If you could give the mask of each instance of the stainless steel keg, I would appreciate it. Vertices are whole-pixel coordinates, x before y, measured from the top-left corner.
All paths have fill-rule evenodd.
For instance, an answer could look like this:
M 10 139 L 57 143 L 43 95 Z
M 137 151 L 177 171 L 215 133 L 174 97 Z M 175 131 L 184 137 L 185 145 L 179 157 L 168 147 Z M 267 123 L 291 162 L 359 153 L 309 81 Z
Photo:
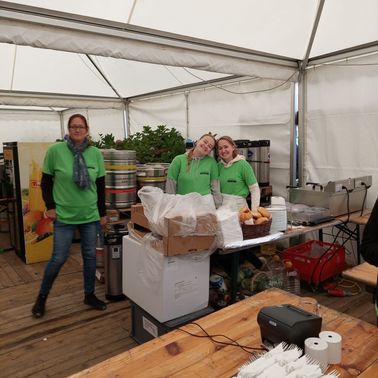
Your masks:
M 107 149 L 102 151 L 104 158 L 105 169 L 106 171 L 105 184 L 106 206 L 109 208 L 127 208 L 136 203 L 136 192 L 137 188 L 136 169 L 136 152 L 132 150 L 123 150 Z

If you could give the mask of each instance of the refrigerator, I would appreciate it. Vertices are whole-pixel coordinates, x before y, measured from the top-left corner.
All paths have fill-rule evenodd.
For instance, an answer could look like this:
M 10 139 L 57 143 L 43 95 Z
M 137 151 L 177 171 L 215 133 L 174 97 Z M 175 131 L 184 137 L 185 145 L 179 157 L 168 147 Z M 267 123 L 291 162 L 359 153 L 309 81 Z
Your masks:
M 53 224 L 51 220 L 45 216 L 45 205 L 43 199 L 40 185 L 41 181 L 43 160 L 48 148 L 53 142 L 3 142 L 4 166 L 4 171 L 7 178 L 10 181 L 13 193 L 13 200 L 8 203 L 10 241 L 17 255 L 24 260 L 26 264 L 46 261 L 51 257 L 53 238 Z

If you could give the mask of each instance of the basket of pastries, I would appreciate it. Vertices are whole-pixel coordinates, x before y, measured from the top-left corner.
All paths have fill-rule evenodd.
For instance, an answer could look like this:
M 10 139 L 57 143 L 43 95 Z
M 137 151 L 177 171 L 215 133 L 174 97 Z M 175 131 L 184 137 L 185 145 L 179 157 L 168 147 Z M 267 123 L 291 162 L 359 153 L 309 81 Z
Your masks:
M 250 210 L 248 207 L 240 209 L 239 214 L 239 218 L 242 230 L 244 240 L 256 238 L 268 235 L 269 233 L 272 221 L 272 216 L 270 212 L 266 209 L 264 207 L 260 207 L 255 210 Z

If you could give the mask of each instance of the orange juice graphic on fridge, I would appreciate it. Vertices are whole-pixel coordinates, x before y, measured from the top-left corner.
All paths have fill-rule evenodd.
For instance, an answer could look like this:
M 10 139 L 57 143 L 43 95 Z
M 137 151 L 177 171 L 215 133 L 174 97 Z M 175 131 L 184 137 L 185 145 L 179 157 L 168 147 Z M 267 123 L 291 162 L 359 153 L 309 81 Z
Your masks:
M 45 216 L 46 207 L 42 195 L 41 185 L 43 160 L 49 143 L 19 143 L 19 156 L 22 156 L 25 149 L 24 154 L 29 154 L 30 158 L 27 164 L 20 165 L 20 176 L 22 173 L 21 193 L 22 191 L 22 205 L 25 247 L 25 263 L 31 263 L 49 260 L 51 255 L 53 238 L 53 222 Z

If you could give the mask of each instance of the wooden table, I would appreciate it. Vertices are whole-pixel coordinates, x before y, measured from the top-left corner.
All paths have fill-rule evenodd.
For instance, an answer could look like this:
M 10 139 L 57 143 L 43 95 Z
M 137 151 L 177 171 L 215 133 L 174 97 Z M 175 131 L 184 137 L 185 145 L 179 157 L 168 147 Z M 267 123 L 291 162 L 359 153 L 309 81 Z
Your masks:
M 349 279 L 360 282 L 370 287 L 376 287 L 377 283 L 378 268 L 366 262 L 355 266 L 349 269 L 345 270 L 342 274 L 343 277 Z
M 71 377 L 181 377 L 196 377 L 211 378 L 232 377 L 237 374 L 238 368 L 249 360 L 250 355 L 239 347 L 218 345 L 206 337 L 202 338 L 195 337 L 178 329 L 122 353 L 74 375 Z M 369 371 L 369 377 L 378 377 L 378 332 L 376 327 L 371 324 L 327 308 L 321 306 L 320 313 L 323 319 L 322 330 L 332 330 L 342 335 L 343 341 L 342 363 L 331 366 L 339 372 L 341 377 L 352 377 L 357 376 L 365 371 Z M 273 288 L 211 314 L 196 321 L 210 334 L 223 334 L 243 345 L 259 347 L 261 342 L 259 327 L 257 323 L 257 315 L 261 307 L 289 303 L 300 306 L 300 297 L 291 294 L 278 289 Z M 191 323 L 180 328 L 196 335 L 203 335 L 202 331 L 196 326 Z

